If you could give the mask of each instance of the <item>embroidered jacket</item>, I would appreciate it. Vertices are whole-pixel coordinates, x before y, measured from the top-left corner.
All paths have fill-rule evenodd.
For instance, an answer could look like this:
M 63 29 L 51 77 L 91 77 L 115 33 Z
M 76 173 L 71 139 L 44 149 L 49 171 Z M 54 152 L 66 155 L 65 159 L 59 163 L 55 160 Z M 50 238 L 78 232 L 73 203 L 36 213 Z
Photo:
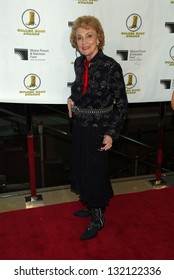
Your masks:
M 86 58 L 82 55 L 75 60 L 74 68 L 75 70 L 75 80 L 72 85 L 71 90 L 71 94 L 70 98 L 74 101 L 75 105 L 80 108 L 93 109 L 101 109 L 110 107 L 114 103 L 113 110 L 108 113 L 100 114 L 73 114 L 73 121 L 80 126 L 98 126 L 103 129 L 103 135 L 110 135 L 114 139 L 118 139 L 120 131 L 123 125 L 127 115 L 127 109 L 128 103 L 122 71 L 121 66 L 112 58 L 107 56 L 100 50 L 97 54 L 91 61 L 89 66 L 88 75 L 88 85 L 87 90 L 85 96 L 82 96 L 83 86 L 84 62 Z

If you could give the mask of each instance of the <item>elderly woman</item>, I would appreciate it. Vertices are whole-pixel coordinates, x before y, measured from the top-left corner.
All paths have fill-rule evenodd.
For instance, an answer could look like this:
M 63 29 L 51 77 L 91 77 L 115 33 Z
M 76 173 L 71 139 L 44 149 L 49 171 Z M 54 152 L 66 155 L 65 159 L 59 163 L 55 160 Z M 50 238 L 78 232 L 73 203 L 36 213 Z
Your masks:
M 111 148 L 114 140 L 118 138 L 119 134 L 127 115 L 127 96 L 125 92 L 125 86 L 121 66 L 112 58 L 103 54 L 104 40 L 104 32 L 100 22 L 96 17 L 90 16 L 83 16 L 76 19 L 73 24 L 70 39 L 71 45 L 81 54 L 76 59 L 74 64 L 75 74 L 75 80 L 72 85 L 71 90 L 71 95 L 67 101 L 69 116 L 73 120 L 72 141 L 72 166 L 71 187 L 72 191 L 76 192 L 79 196 L 84 208 L 74 213 L 78 217 L 90 217 L 89 225 L 80 237 L 81 241 L 95 237 L 99 231 L 103 228 L 105 222 L 104 213 L 110 199 L 113 195 L 113 191 L 108 173 L 108 152 Z

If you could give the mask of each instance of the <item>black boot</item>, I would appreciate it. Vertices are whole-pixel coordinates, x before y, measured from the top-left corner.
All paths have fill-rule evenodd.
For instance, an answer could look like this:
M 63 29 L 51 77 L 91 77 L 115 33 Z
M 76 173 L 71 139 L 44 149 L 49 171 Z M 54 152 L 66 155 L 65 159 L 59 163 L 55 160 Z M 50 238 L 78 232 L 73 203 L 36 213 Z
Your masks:
M 81 240 L 87 240 L 93 238 L 97 235 L 98 231 L 102 229 L 103 228 L 105 219 L 104 218 L 104 213 L 102 209 L 100 208 L 92 208 L 91 211 L 91 219 L 90 223 L 88 227 L 85 231 L 80 237 Z
M 87 208 L 81 210 L 79 210 L 75 212 L 74 213 L 75 216 L 82 217 L 87 217 L 91 215 L 91 210 Z

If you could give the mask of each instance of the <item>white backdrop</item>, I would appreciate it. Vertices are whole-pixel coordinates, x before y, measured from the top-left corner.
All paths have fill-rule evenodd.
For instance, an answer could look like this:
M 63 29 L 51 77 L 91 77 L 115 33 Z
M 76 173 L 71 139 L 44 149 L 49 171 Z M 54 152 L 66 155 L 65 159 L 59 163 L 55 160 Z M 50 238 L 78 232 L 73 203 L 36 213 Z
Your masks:
M 87 15 L 93 15 L 98 17 L 102 24 L 105 32 L 106 41 L 104 53 L 111 56 L 121 64 L 123 71 L 129 102 L 133 103 L 140 102 L 150 102 L 169 101 L 174 87 L 174 0 L 61 0 L 0 0 L 0 35 L 1 39 L 0 48 L 0 102 L 27 103 L 65 104 L 68 96 L 70 95 L 70 86 L 74 79 L 74 69 L 73 64 L 76 57 L 75 51 L 71 46 L 69 42 L 69 37 L 72 23 L 78 16 Z

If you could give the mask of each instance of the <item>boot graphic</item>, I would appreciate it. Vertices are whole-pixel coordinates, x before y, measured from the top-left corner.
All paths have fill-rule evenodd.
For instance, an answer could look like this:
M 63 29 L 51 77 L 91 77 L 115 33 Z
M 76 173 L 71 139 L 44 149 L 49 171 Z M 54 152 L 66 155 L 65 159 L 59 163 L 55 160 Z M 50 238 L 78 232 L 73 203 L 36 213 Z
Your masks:
M 31 88 L 36 87 L 36 76 L 35 75 L 31 75 L 30 77 L 31 81 L 29 86 L 27 87 Z
M 137 28 L 138 16 L 136 15 L 133 16 L 132 25 L 131 24 L 130 29 L 132 29 Z
M 29 23 L 28 21 L 27 25 L 31 26 L 35 25 L 35 13 L 32 11 L 30 11 L 29 14 Z
M 133 78 L 132 74 L 128 74 L 128 80 L 126 86 L 132 86 L 133 82 Z

